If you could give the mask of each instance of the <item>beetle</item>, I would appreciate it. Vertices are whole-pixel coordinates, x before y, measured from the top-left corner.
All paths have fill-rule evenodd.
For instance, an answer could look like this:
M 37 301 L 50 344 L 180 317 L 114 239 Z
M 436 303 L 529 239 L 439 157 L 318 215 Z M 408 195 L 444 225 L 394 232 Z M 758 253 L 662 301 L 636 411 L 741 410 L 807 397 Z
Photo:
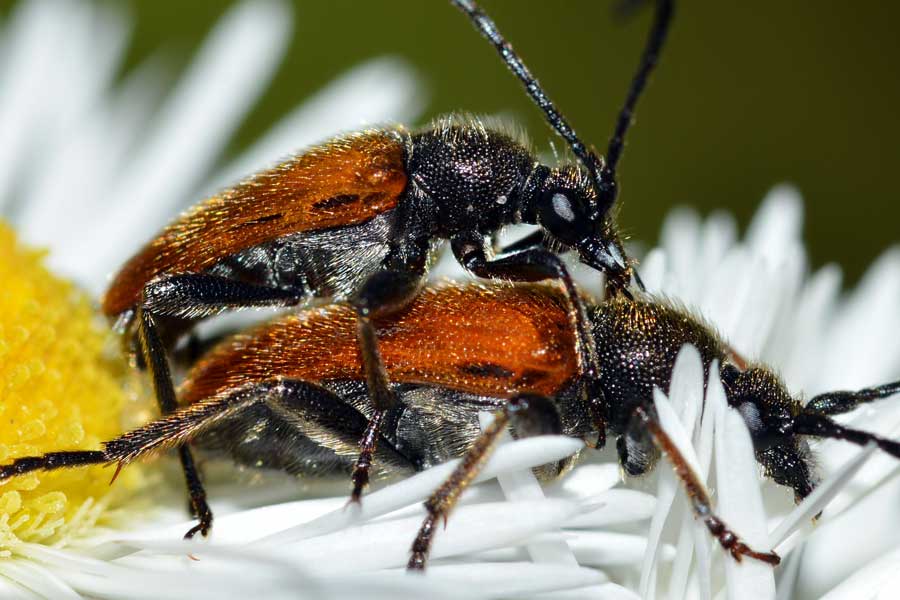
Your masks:
M 358 501 L 369 479 L 368 470 L 381 421 L 396 402 L 387 379 L 372 318 L 403 308 L 420 291 L 435 242 L 449 239 L 454 256 L 470 272 L 481 277 L 531 281 L 557 278 L 565 286 L 578 332 L 580 369 L 596 376 L 596 362 L 583 308 L 569 274 L 555 250 L 574 249 L 582 262 L 606 274 L 609 287 L 625 292 L 636 274 L 624 251 L 611 211 L 617 195 L 616 168 L 636 103 L 657 60 L 671 21 L 672 1 L 659 0 L 645 49 L 603 160 L 581 141 L 486 14 L 472 0 L 452 0 L 496 48 L 557 133 L 563 137 L 581 165 L 544 166 L 524 142 L 474 119 L 446 118 L 418 133 L 399 128 L 371 130 L 344 136 L 305 151 L 201 203 L 175 220 L 127 261 L 114 278 L 102 301 L 103 312 L 116 321 L 141 366 L 148 369 L 161 414 L 177 409 L 169 359 L 177 339 L 201 320 L 232 309 L 269 306 L 298 306 L 316 298 L 347 302 L 356 312 L 358 343 L 363 355 L 370 400 L 375 410 L 361 439 L 351 498 Z M 213 520 L 190 448 L 178 448 L 197 525 L 185 534 L 207 533 Z M 516 223 L 538 224 L 540 232 L 491 256 L 489 241 L 504 226 Z
M 708 324 L 669 302 L 638 293 L 632 299 L 620 294 L 589 306 L 588 314 L 601 370 L 596 391 L 604 403 L 599 407 L 584 399 L 578 366 L 577 331 L 569 319 L 568 302 L 561 292 L 547 285 L 465 285 L 426 288 L 406 309 L 379 319 L 377 332 L 397 403 L 384 413 L 374 457 L 379 470 L 389 473 L 415 472 L 458 456 L 464 457 L 455 471 L 425 504 L 428 515 L 412 547 L 409 568 L 424 569 L 436 524 L 447 517 L 461 492 L 473 478 L 499 434 L 512 424 L 520 435 L 552 432 L 605 442 L 607 431 L 616 436 L 616 447 L 625 472 L 636 477 L 650 470 L 661 453 L 668 456 L 698 518 L 737 561 L 745 556 L 778 565 L 776 553 L 753 550 L 715 514 L 705 488 L 661 426 L 653 402 L 653 388 L 668 390 L 677 354 L 686 343 L 698 348 L 706 375 L 716 367 L 730 406 L 738 410 L 748 427 L 759 464 L 774 482 L 792 488 L 798 502 L 810 494 L 817 482 L 806 437 L 836 438 L 862 445 L 871 443 L 900 459 L 900 443 L 836 424 L 829 416 L 849 412 L 861 404 L 900 393 L 900 381 L 863 390 L 822 393 L 803 406 L 767 366 L 743 362 Z M 190 442 L 230 456 L 238 464 L 279 469 L 303 476 L 353 472 L 359 437 L 377 413 L 368 399 L 364 367 L 356 343 L 356 316 L 351 307 L 336 305 L 279 317 L 222 341 L 195 364 L 178 390 L 185 407 L 103 444 L 99 451 L 67 451 L 17 459 L 0 468 L 0 480 L 32 470 L 117 462 L 119 468 L 144 455 Z M 494 410 L 494 422 L 481 433 L 477 413 Z M 542 467 L 544 476 L 559 475 L 568 465 L 559 464 Z

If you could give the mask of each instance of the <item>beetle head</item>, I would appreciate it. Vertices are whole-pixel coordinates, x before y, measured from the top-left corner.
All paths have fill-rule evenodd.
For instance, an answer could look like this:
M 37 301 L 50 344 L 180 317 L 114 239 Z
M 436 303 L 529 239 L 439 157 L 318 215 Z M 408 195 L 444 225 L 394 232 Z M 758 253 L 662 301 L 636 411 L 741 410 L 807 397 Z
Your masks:
M 575 165 L 551 169 L 537 192 L 534 205 L 536 222 L 554 242 L 576 251 L 583 263 L 605 273 L 609 279 L 626 282 L 630 279 L 631 267 L 627 259 L 610 210 L 612 203 L 601 201 L 591 180 Z

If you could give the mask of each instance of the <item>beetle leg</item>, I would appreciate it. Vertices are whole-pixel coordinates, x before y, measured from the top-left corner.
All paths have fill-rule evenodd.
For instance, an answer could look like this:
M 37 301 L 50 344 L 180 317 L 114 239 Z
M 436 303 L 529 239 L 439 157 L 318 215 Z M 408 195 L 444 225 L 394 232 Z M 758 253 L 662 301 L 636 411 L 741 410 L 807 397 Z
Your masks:
M 128 432 L 104 444 L 104 451 L 109 461 L 128 463 L 146 454 L 177 446 L 182 446 L 223 419 L 230 417 L 256 403 L 266 400 L 266 396 L 273 390 L 278 382 L 265 382 L 252 384 L 195 403 L 181 408 L 158 419 Z
M 62 468 L 109 463 L 104 451 L 61 451 L 48 453 L 38 456 L 21 457 L 6 465 L 0 466 L 0 481 L 37 470 L 52 470 Z
M 147 284 L 143 291 L 140 305 L 137 310 L 138 332 L 143 358 L 150 372 L 158 405 L 163 416 L 176 410 L 177 403 L 164 344 L 159 334 L 154 316 L 171 316 L 194 319 L 214 315 L 228 308 L 258 306 L 280 306 L 296 304 L 303 297 L 294 292 L 253 285 L 226 278 L 201 274 L 183 274 L 164 277 Z M 213 516 L 206 499 L 206 494 L 193 456 L 189 447 L 181 445 L 178 450 L 190 499 L 190 512 L 199 520 L 199 524 L 187 532 L 185 537 L 190 538 L 199 532 L 206 537 L 212 524 Z
M 634 265 L 631 265 L 626 273 L 631 277 L 612 277 L 610 273 L 605 273 L 607 278 L 606 287 L 606 296 L 610 297 L 620 293 L 629 299 L 634 299 L 628 287 L 631 283 L 641 291 L 646 291 L 646 287 Z M 543 231 L 538 230 L 507 246 L 495 250 L 495 254 L 502 256 L 536 248 L 542 248 L 552 252 L 551 243 Z
M 141 302 L 144 309 L 157 316 L 170 316 L 191 319 L 210 317 L 229 309 L 291 306 L 300 303 L 304 296 L 302 291 L 290 290 L 251 284 L 224 277 L 204 274 L 177 274 L 163 277 L 148 283 L 144 288 Z
M 162 415 L 164 416 L 175 411 L 177 407 L 177 402 L 164 347 L 153 316 L 141 307 L 138 307 L 137 313 L 139 338 L 143 356 L 151 377 L 156 398 Z M 198 526 L 188 531 L 185 537 L 190 538 L 199 531 L 204 537 L 208 534 L 213 518 L 206 499 L 206 495 L 192 453 L 187 445 L 178 447 L 179 455 L 190 499 L 191 514 L 200 520 Z
M 595 345 L 585 306 L 568 271 L 559 256 L 544 248 L 534 247 L 500 257 L 493 260 L 488 259 L 485 252 L 485 237 L 480 233 L 472 231 L 456 234 L 451 240 L 451 247 L 454 255 L 462 266 L 477 276 L 490 279 L 507 279 L 530 282 L 557 279 L 562 282 L 569 305 L 569 317 L 577 334 L 579 369 L 580 374 L 592 379 L 599 378 L 599 371 Z
M 551 400 L 543 396 L 523 394 L 510 399 L 502 408 L 495 412 L 493 420 L 475 440 L 449 477 L 429 498 L 424 504 L 427 515 L 411 548 L 411 556 L 407 566 L 408 570 L 424 570 L 438 521 L 443 519 L 445 527 L 448 516 L 462 494 L 482 469 L 500 436 L 511 422 L 515 426 L 520 437 L 544 434 L 558 434 L 561 430 L 560 418 L 556 407 Z
M 509 248 L 524 248 L 488 261 L 486 254 L 484 237 L 478 232 L 464 232 L 452 237 L 451 247 L 458 261 L 467 269 L 479 277 L 509 279 L 521 281 L 538 281 L 556 278 L 562 282 L 569 305 L 569 318 L 576 332 L 580 376 L 579 393 L 580 401 L 588 406 L 594 427 L 598 434 L 596 448 L 604 446 L 607 422 L 606 413 L 606 401 L 599 383 L 599 366 L 593 333 L 584 302 L 579 294 L 567 269 L 559 256 L 545 248 L 537 246 L 528 247 L 527 243 L 536 241 L 537 231 Z
M 646 431 L 656 447 L 668 458 L 676 475 L 681 481 L 696 517 L 702 520 L 710 532 L 719 542 L 721 546 L 731 554 L 735 561 L 739 562 L 746 556 L 774 565 L 780 564 L 780 558 L 775 552 L 758 552 L 753 550 L 713 512 L 711 501 L 704 486 L 677 447 L 662 427 L 656 417 L 651 415 L 647 409 L 639 406 L 635 409 L 632 427 L 640 426 Z
M 513 254 L 525 250 L 542 247 L 544 247 L 546 236 L 543 230 L 537 230 L 514 242 L 506 246 L 495 248 L 496 255 Z
M 368 391 L 373 411 L 365 431 L 359 443 L 360 453 L 352 475 L 351 502 L 359 502 L 364 488 L 368 485 L 370 469 L 386 411 L 393 407 L 396 402 L 378 346 L 377 337 L 373 320 L 401 309 L 414 299 L 423 284 L 429 245 L 427 240 L 414 240 L 391 249 L 384 261 L 385 268 L 372 274 L 364 283 L 350 302 L 357 314 L 357 334 Z
M 259 385 L 254 385 L 252 389 L 242 389 L 226 396 L 215 397 L 172 412 L 165 416 L 104 443 L 102 451 L 65 451 L 46 453 L 40 456 L 20 457 L 8 465 L 0 466 L 0 480 L 38 470 L 46 471 L 87 465 L 117 463 L 121 466 L 147 454 L 185 443 L 220 420 L 236 413 L 261 400 Z

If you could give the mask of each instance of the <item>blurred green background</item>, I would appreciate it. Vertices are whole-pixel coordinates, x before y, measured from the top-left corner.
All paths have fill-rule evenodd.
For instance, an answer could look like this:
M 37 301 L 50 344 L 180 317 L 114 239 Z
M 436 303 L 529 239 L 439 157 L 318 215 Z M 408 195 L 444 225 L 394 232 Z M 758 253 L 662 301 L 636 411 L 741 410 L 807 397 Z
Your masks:
M 704 212 L 727 207 L 745 225 L 767 190 L 775 183 L 791 182 L 801 190 L 806 202 L 806 234 L 814 264 L 839 261 L 852 281 L 885 247 L 898 242 L 898 156 L 900 88 L 897 61 L 900 56 L 897 2 L 718 2 L 680 1 L 674 27 L 659 69 L 639 107 L 620 170 L 623 226 L 637 239 L 655 240 L 664 214 L 674 205 L 690 204 Z M 303 98 L 352 65 L 381 54 L 400 55 L 418 70 L 428 95 L 427 116 L 458 110 L 480 113 L 508 112 L 521 121 L 539 147 L 546 148 L 551 134 L 512 76 L 464 17 L 441 0 L 370 1 L 330 0 L 325 2 L 295 0 L 295 37 L 276 79 L 242 129 L 231 151 L 236 152 Z M 483 4 L 581 135 L 603 150 L 646 34 L 651 11 L 645 9 L 626 22 L 613 18 L 612 2 L 592 0 L 483 0 Z M 159 48 L 175 49 L 183 61 L 229 4 L 222 2 L 164 2 L 141 0 L 132 4 L 137 23 L 128 63 L 134 64 Z

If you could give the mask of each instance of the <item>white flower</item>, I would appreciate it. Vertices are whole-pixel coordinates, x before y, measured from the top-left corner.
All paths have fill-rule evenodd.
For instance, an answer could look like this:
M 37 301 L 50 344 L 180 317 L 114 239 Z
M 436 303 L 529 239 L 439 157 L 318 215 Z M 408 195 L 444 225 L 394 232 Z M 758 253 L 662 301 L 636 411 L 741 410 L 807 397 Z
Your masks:
M 577 452 L 582 443 L 568 438 L 537 438 L 502 444 L 437 539 L 426 576 L 408 576 L 403 568 L 423 513 L 420 503 L 453 468 L 446 464 L 367 494 L 360 509 L 347 509 L 345 489 L 325 498 L 298 500 L 295 482 L 279 477 L 254 487 L 214 483 L 209 490 L 217 518 L 213 540 L 188 546 L 179 539 L 186 527 L 180 486 L 157 500 L 161 508 L 133 531 L 102 531 L 80 537 L 67 550 L 26 543 L 15 559 L 0 559 L 0 598 L 99 598 L 380 597 L 564 597 L 568 598 L 713 597 L 725 590 L 730 597 L 816 597 L 832 589 L 834 597 L 872 597 L 895 586 L 898 563 L 897 461 L 870 451 L 827 441 L 816 446 L 825 479 L 820 492 L 796 510 L 787 492 L 760 480 L 745 426 L 728 408 L 716 375 L 705 388 L 696 352 L 686 348 L 679 357 L 669 398 L 658 393 L 656 403 L 665 427 L 713 489 L 720 514 L 737 531 L 760 550 L 777 543 L 786 563 L 777 571 L 748 559 L 741 566 L 727 559 L 687 512 L 681 488 L 664 463 L 646 480 L 622 485 L 612 449 L 591 456 L 559 483 L 541 489 L 528 468 Z M 179 210 L 206 193 L 311 142 L 370 122 L 414 122 L 420 105 L 409 70 L 395 59 L 378 59 L 357 67 L 300 107 L 230 165 L 218 164 L 225 144 L 276 68 L 290 34 L 287 7 L 278 2 L 250 1 L 238 5 L 222 18 L 174 90 L 157 105 L 160 63 L 152 60 L 115 85 L 112 80 L 128 36 L 127 18 L 85 3 L 21 2 L 0 32 L 0 208 L 28 241 L 51 247 L 50 265 L 97 293 L 118 263 Z M 831 266 L 810 274 L 800 237 L 801 206 L 793 191 L 782 187 L 771 194 L 742 242 L 730 217 L 718 214 L 705 220 L 681 210 L 667 219 L 660 247 L 648 253 L 640 270 L 650 290 L 679 300 L 713 322 L 743 355 L 775 365 L 795 394 L 857 388 L 900 378 L 900 251 L 893 249 L 878 260 L 852 295 L 841 297 L 839 268 Z M 895 398 L 866 406 L 845 418 L 859 428 L 896 437 L 900 408 Z M 834 496 L 814 531 L 808 522 L 828 496 Z M 598 278 L 573 265 L 589 289 Z

